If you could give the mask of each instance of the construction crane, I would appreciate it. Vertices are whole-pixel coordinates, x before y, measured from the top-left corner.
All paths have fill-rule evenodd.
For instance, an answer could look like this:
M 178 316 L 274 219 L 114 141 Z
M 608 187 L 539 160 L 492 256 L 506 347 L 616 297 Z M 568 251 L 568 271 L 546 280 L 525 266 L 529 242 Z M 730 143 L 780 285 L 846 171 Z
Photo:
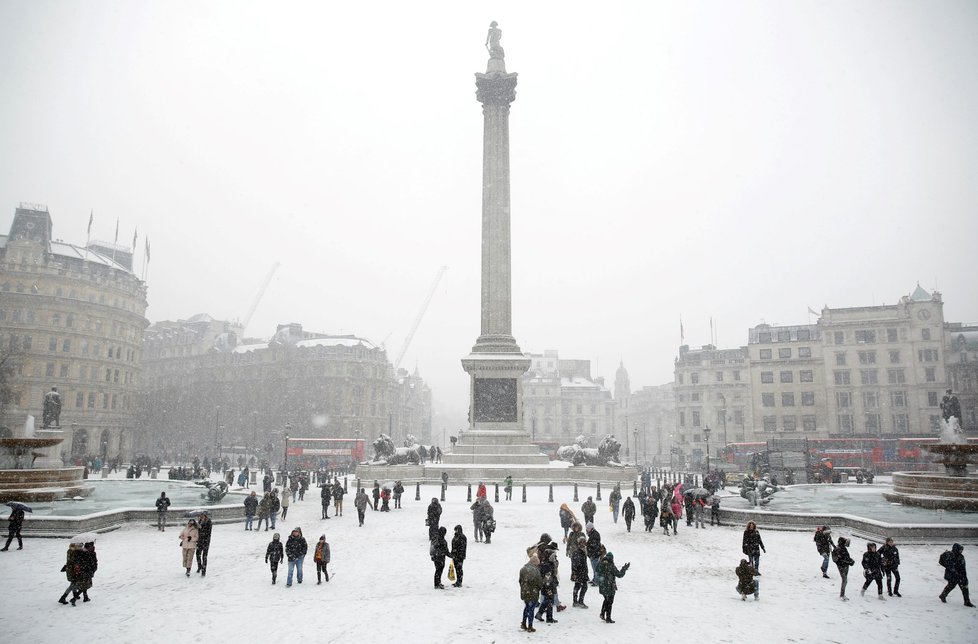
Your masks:
M 280 264 L 279 262 L 275 262 L 270 269 L 265 278 L 257 294 L 242 323 L 242 333 L 246 330 L 264 294 Z
M 436 289 L 448 267 L 443 265 L 438 271 L 435 277 L 427 295 L 414 321 L 398 355 L 394 363 L 394 373 L 396 374 L 401 363 L 407 351 L 433 297 Z

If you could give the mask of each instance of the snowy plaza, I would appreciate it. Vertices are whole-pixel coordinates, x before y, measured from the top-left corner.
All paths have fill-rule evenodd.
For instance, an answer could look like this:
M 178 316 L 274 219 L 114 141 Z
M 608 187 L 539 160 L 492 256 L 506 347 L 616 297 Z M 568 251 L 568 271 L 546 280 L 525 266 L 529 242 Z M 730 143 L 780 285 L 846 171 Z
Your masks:
M 66 641 L 154 642 L 199 641 L 205 638 L 257 638 L 264 642 L 287 642 L 298 638 L 332 642 L 412 642 L 609 641 L 621 637 L 629 641 L 792 642 L 854 642 L 879 641 L 967 642 L 978 621 L 978 610 L 963 607 L 957 589 L 943 605 L 937 598 L 944 584 L 938 558 L 950 545 L 901 545 L 902 597 L 878 601 L 874 586 L 860 597 L 862 575 L 858 563 L 867 542 L 853 537 L 850 551 L 857 564 L 850 571 L 847 603 L 838 600 L 839 578 L 833 564 L 828 581 L 819 574 L 821 560 L 812 541 L 815 525 L 807 533 L 760 529 L 768 553 L 761 555 L 761 600 L 742 602 L 735 588 L 743 525 L 691 529 L 681 522 L 677 536 L 665 536 L 659 527 L 646 534 L 639 515 L 629 534 L 622 519 L 615 525 L 604 498 L 594 524 L 618 564 L 633 563 L 619 583 L 613 625 L 598 620 L 601 597 L 592 586 L 585 599 L 590 609 L 570 608 L 569 560 L 561 554 L 559 592 L 568 610 L 555 614 L 558 624 L 537 623 L 533 635 L 520 631 L 519 569 L 526 561 L 526 549 L 546 531 L 560 544 L 559 503 L 566 502 L 580 518 L 580 503 L 572 503 L 572 488 L 555 488 L 555 502 L 548 503 L 546 487 L 528 487 L 528 503 L 520 503 L 520 487 L 514 490 L 513 501 L 494 503 L 498 527 L 491 544 L 475 543 L 465 486 L 449 486 L 441 526 L 462 525 L 469 542 L 462 588 L 434 589 L 425 522 L 426 505 L 440 493 L 437 486 L 421 487 L 421 501 L 414 501 L 414 486 L 408 486 L 401 509 L 385 513 L 368 510 L 364 527 L 359 527 L 350 494 L 342 517 L 322 521 L 315 487 L 276 526 L 284 541 L 293 527 L 301 527 L 310 547 L 304 566 L 304 583 L 285 587 L 285 565 L 280 566 L 278 584 L 273 587 L 263 553 L 274 531 L 244 531 L 244 522 L 214 525 L 207 576 L 186 578 L 180 564 L 177 525 L 161 533 L 148 524 L 131 524 L 98 537 L 99 563 L 89 604 L 59 605 L 57 599 L 67 585 L 62 568 L 68 539 L 27 539 L 23 550 L 0 553 L 0 569 L 6 581 L 0 594 L 4 608 L 0 623 L 5 641 L 61 642 Z M 317 586 L 311 548 L 324 532 L 331 547 L 330 581 Z M 965 542 L 965 557 L 978 566 L 978 547 Z M 581 488 L 581 503 L 594 491 Z

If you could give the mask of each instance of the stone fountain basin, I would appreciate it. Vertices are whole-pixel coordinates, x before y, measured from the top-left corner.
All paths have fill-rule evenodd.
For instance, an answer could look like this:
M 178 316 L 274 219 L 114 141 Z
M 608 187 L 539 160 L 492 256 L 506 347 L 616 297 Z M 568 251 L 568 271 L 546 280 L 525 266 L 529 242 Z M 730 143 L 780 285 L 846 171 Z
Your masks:
M 53 438 L 21 438 L 4 438 L 0 439 L 0 448 L 4 447 L 25 448 L 41 448 L 50 447 L 58 444 L 65 440 L 61 437 Z

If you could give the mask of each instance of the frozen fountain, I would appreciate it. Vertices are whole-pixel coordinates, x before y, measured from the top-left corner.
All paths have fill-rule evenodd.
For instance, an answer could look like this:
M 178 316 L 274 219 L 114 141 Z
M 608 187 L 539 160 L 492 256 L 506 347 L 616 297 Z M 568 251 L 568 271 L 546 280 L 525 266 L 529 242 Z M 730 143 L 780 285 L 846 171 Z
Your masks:
M 64 441 L 63 433 L 59 428 L 34 430 L 34 417 L 28 416 L 22 436 L 0 438 L 0 503 L 15 500 L 23 502 L 48 501 L 79 496 L 87 496 L 92 488 L 83 484 L 84 467 L 64 467 L 60 457 L 51 454 L 53 448 Z
M 978 476 L 968 473 L 968 465 L 975 462 L 978 455 L 978 445 L 968 445 L 964 437 L 957 416 L 951 415 L 941 421 L 941 442 L 933 445 L 925 445 L 920 448 L 941 457 L 938 462 L 944 465 L 944 472 L 899 472 L 893 474 L 893 492 L 883 494 L 888 500 L 927 508 L 978 512 Z

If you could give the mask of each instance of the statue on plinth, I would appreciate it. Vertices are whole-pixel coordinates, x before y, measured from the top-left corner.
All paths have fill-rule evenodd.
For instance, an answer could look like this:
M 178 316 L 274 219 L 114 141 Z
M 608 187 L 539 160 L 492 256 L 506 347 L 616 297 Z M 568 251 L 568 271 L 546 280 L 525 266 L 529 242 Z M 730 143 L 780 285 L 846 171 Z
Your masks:
M 948 388 L 941 401 L 940 406 L 944 420 L 950 425 L 953 425 L 951 419 L 956 419 L 958 427 L 960 427 L 961 411 L 960 403 L 957 397 L 953 394 L 952 389 Z
M 420 464 L 421 460 L 417 445 L 404 447 L 396 448 L 393 441 L 388 435 L 381 433 L 373 443 L 374 452 L 374 459 L 370 464 L 381 465 Z
M 485 45 L 490 54 L 490 58 L 504 59 L 505 55 L 504 51 L 500 44 L 502 32 L 498 27 L 498 23 L 496 21 L 492 21 L 488 31 Z
M 43 403 L 42 426 L 45 429 L 51 427 L 53 423 L 56 427 L 60 428 L 60 416 L 62 405 L 61 397 L 56 387 L 52 387 L 51 390 L 44 395 Z
M 611 435 L 606 436 L 596 448 L 587 447 L 588 441 L 584 435 L 578 437 L 577 442 L 573 445 L 558 447 L 557 454 L 558 459 L 570 462 L 575 465 L 610 466 L 621 467 L 619 455 L 621 443 Z

